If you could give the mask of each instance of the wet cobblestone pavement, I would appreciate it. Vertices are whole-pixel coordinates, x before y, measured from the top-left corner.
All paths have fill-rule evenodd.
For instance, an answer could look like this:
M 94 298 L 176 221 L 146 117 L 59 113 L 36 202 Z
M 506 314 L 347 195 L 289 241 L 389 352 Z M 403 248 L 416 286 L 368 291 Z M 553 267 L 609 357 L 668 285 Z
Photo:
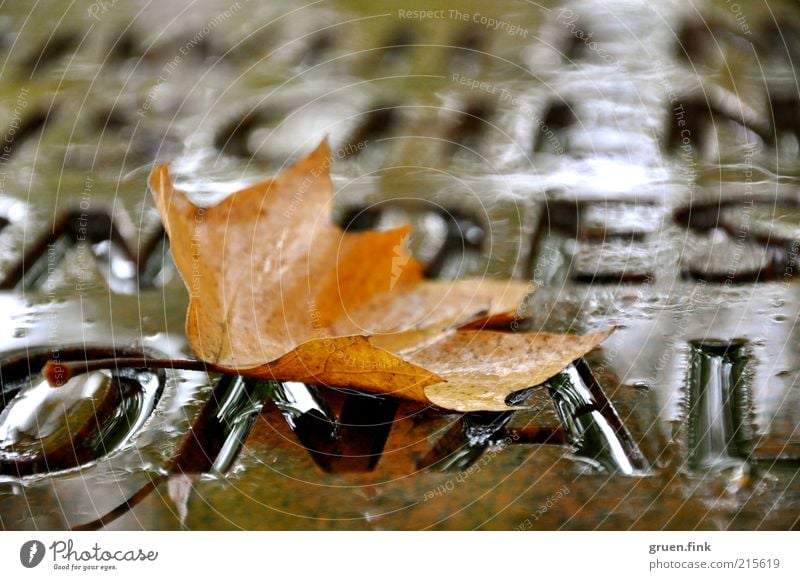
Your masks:
M 795 2 L 770 1 L 770 10 L 725 2 L 382 2 L 258 3 L 206 0 L 188 3 L 41 2 L 0 7 L 0 271 L 0 529 L 683 529 L 724 530 L 796 529 L 800 520 L 800 418 L 797 251 L 800 245 L 800 97 L 796 75 L 800 51 L 800 13 Z M 484 276 L 534 281 L 524 324 L 529 331 L 584 332 L 619 326 L 609 341 L 554 379 L 518 396 L 532 405 L 528 411 L 459 415 L 399 400 L 293 383 L 277 384 L 196 372 L 128 369 L 90 373 L 59 391 L 50 389 L 38 375 L 47 358 L 148 354 L 186 358 L 184 317 L 188 296 L 175 268 L 145 181 L 156 161 L 170 161 L 178 184 L 209 204 L 243 185 L 275 174 L 327 136 L 331 138 L 337 221 L 352 230 L 414 224 L 410 247 L 432 279 Z

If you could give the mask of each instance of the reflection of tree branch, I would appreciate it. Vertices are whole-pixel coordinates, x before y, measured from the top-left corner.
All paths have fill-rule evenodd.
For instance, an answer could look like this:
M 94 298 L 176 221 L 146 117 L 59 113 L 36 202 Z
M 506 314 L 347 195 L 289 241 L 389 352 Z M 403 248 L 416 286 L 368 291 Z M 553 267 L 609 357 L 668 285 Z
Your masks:
M 163 475 L 152 478 L 132 496 L 116 507 L 107 513 L 100 517 L 87 523 L 71 527 L 71 531 L 95 531 L 100 529 L 111 523 L 128 512 L 154 491 L 167 476 Z
M 169 496 L 175 504 L 182 527 L 185 527 L 185 521 L 188 514 L 187 504 L 194 482 L 198 477 L 191 474 L 171 470 L 167 475 L 158 475 L 147 482 L 144 486 L 140 488 L 128 499 L 102 516 L 89 522 L 72 527 L 70 531 L 96 531 L 108 525 L 137 506 L 143 500 L 151 494 L 162 482 L 169 479 Z
M 171 477 L 201 473 L 211 468 L 225 440 L 225 434 L 217 416 L 219 409 L 218 402 L 223 400 L 232 376 L 228 375 L 218 383 L 215 391 L 190 429 L 179 450 L 168 463 L 166 467 L 166 474 L 152 478 L 129 498 L 106 514 L 90 522 L 73 527 L 73 531 L 86 531 L 97 530 L 109 524 L 128 512 L 155 490 L 161 483 Z M 134 361 L 132 365 L 127 365 L 121 362 L 120 366 L 153 366 L 153 360 L 119 359 L 120 361 Z M 186 515 L 178 504 L 179 517 L 183 526 Z M 112 360 L 90 362 L 104 365 L 111 364 Z M 184 362 L 204 364 L 198 361 L 180 361 Z M 160 361 L 169 363 L 178 361 Z M 56 363 L 62 365 L 67 363 Z

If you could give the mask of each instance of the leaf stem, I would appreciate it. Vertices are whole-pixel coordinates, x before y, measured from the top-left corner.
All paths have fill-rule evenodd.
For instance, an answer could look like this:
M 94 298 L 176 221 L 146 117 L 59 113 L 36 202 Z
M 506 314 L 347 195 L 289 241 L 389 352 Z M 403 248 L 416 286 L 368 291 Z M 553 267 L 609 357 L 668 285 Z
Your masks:
M 106 369 L 133 368 L 159 368 L 192 371 L 230 373 L 232 370 L 202 361 L 185 359 L 154 359 L 129 357 L 88 360 L 68 361 L 49 360 L 43 368 L 42 374 L 51 386 L 60 387 L 67 383 L 71 378 L 90 372 Z

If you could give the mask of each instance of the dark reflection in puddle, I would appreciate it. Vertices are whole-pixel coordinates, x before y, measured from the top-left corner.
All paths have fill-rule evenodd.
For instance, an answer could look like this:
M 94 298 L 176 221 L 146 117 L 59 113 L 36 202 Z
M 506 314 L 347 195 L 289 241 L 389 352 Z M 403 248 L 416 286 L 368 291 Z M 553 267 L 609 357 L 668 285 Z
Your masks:
M 462 471 L 473 465 L 492 444 L 502 439 L 505 433 L 505 427 L 513 416 L 515 412 L 503 412 L 499 413 L 485 412 L 463 414 L 444 434 L 431 449 L 419 462 L 418 467 L 423 468 L 434 468 L 440 471 Z
M 194 426 L 174 464 L 170 471 L 184 473 L 203 473 L 211 470 L 225 473 L 236 458 L 262 407 L 274 388 L 272 382 L 229 375 L 225 375 L 219 381 L 212 396 Z
M 392 426 L 398 404 L 395 398 L 348 391 L 338 421 L 316 387 L 294 382 L 275 383 L 274 400 L 302 445 L 307 449 L 318 466 L 324 471 L 330 473 L 367 472 L 374 470 L 381 456 Z
M 587 364 L 580 360 L 552 379 L 547 383 L 559 416 L 564 426 L 568 441 L 575 447 L 577 455 L 602 468 L 631 475 L 648 469 L 647 461 L 630 436 L 613 407 L 594 378 Z
M 692 343 L 689 383 L 689 464 L 692 469 L 718 468 L 739 465 L 749 456 L 752 438 L 752 431 L 748 418 L 749 397 L 746 382 L 746 367 L 748 360 L 745 343 L 740 340 L 724 343 L 698 342 Z

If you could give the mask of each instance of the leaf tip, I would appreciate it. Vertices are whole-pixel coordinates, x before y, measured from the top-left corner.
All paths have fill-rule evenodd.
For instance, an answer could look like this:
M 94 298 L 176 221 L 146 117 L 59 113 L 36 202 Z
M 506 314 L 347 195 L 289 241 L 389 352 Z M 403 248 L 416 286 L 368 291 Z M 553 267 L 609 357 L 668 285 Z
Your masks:
M 330 151 L 329 136 L 325 135 L 318 145 L 314 149 L 303 161 L 310 162 L 313 166 L 317 166 L 325 169 L 325 170 L 329 169 L 330 163 Z
M 472 384 L 455 384 L 444 381 L 436 384 L 429 385 L 424 388 L 425 395 L 430 403 L 444 410 L 466 413 L 471 412 L 502 412 L 529 409 L 530 405 L 510 405 L 505 401 L 510 393 L 502 391 L 487 391 L 483 386 Z
M 163 194 L 163 192 L 172 186 L 172 183 L 169 171 L 169 163 L 161 163 L 156 165 L 150 175 L 148 182 L 151 190 L 157 194 Z
M 162 163 L 155 166 L 149 177 L 148 183 L 166 228 L 170 232 L 170 222 L 179 219 L 183 220 L 198 208 L 186 195 L 183 191 L 175 187 L 171 177 L 168 163 Z

